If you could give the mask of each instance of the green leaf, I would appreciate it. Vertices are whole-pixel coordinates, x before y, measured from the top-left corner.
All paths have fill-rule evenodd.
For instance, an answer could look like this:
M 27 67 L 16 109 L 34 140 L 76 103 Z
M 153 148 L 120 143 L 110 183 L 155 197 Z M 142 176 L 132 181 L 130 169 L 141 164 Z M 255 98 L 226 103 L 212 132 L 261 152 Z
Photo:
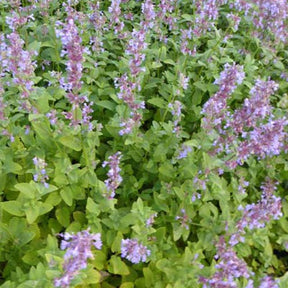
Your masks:
M 58 221 L 62 226 L 67 227 L 70 223 L 70 212 L 67 207 L 59 207 L 56 211 L 56 217 Z
M 106 100 L 101 100 L 103 101 L 96 101 L 95 103 L 96 105 L 107 109 L 111 111 L 114 111 L 116 106 L 116 104 L 110 101 Z
M 3 202 L 2 201 L 1 206 L 4 210 L 12 215 L 18 216 L 20 217 L 25 215 L 25 213 L 22 208 L 22 204 L 17 201 L 9 201 L 7 202 Z
M 157 107 L 161 108 L 165 108 L 167 107 L 167 103 L 164 99 L 156 97 L 154 98 L 152 98 L 147 101 L 149 103 Z
M 159 169 L 159 173 L 163 176 L 164 176 L 164 180 L 169 180 L 173 179 L 176 175 L 175 174 L 175 170 L 174 172 L 173 165 L 171 163 L 165 162 L 164 164 L 160 165 Z
M 31 207 L 32 206 L 28 207 L 26 211 L 25 211 L 27 219 L 28 224 L 32 224 L 38 217 L 40 213 L 40 211 L 39 206 Z
M 150 67 L 153 69 L 157 69 L 163 66 L 162 63 L 158 62 L 152 62 Z
M 94 269 L 91 269 L 89 270 L 85 273 L 87 278 L 85 280 L 85 284 L 96 284 L 101 282 L 101 276 L 100 272 Z
M 88 197 L 87 202 L 86 208 L 88 212 L 95 214 L 97 216 L 99 215 L 100 211 L 100 209 L 98 205 L 94 202 L 92 198 Z
M 72 149 L 76 151 L 80 151 L 82 150 L 82 146 L 81 141 L 80 139 L 71 135 L 67 135 L 69 136 L 64 136 L 60 137 L 59 142 L 65 146 Z
M 34 238 L 35 234 L 34 232 L 28 230 L 27 223 L 25 219 L 23 218 L 19 218 L 13 217 L 9 222 L 9 230 L 11 235 L 13 235 L 15 243 L 17 243 L 19 247 L 21 247 L 25 245 L 29 242 Z
M 49 212 L 53 209 L 53 205 L 52 205 L 48 203 L 44 203 L 40 202 L 41 204 L 40 203 L 40 208 L 39 215 L 43 215 Z
M 143 267 L 143 272 L 145 280 L 145 283 L 146 287 L 153 287 L 154 281 L 155 281 L 154 277 L 154 273 L 149 269 L 151 268 L 146 267 L 144 269 Z
M 22 193 L 26 198 L 33 199 L 35 198 L 37 191 L 33 181 L 29 183 L 19 183 L 14 186 L 14 187 Z
M 130 273 L 128 268 L 124 262 L 122 261 L 120 257 L 113 255 L 112 256 L 109 262 L 108 271 L 111 273 L 121 275 L 129 275 Z
M 13 162 L 12 158 L 7 156 L 3 165 L 2 168 L 5 174 L 6 172 L 6 174 L 11 173 L 17 174 L 21 173 L 22 169 L 22 166 L 19 164 L 15 162 Z
M 123 238 L 123 234 L 122 233 L 118 231 L 117 234 L 117 235 L 114 240 L 111 246 L 111 250 L 113 253 L 117 252 L 121 252 L 121 242 Z
M 202 91 L 204 92 L 208 91 L 207 84 L 208 83 L 202 83 L 204 82 L 196 81 L 198 82 L 194 82 L 193 85 L 198 88 Z
M 73 202 L 73 193 L 70 187 L 66 187 L 64 188 L 60 191 L 60 193 L 61 197 L 68 206 L 72 206 Z
M 120 287 L 121 288 L 133 288 L 134 286 L 135 285 L 131 282 L 124 282 L 126 283 L 122 283 Z
M 97 250 L 93 252 L 93 253 L 95 257 L 93 261 L 92 259 L 92 263 L 94 267 L 95 266 L 98 270 L 103 270 L 106 264 L 106 256 L 103 251 Z

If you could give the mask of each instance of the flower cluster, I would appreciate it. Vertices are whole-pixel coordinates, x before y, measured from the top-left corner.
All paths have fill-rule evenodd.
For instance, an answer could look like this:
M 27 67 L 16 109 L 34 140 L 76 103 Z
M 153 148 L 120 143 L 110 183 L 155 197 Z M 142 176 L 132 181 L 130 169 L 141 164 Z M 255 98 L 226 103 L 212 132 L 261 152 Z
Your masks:
M 120 18 L 121 14 L 121 10 L 120 3 L 121 5 L 121 0 L 112 0 L 111 3 L 110 8 L 109 6 L 108 10 L 110 14 L 110 21 L 111 27 L 114 26 L 114 33 L 117 34 L 121 32 L 123 30 L 124 26 L 124 22 L 121 22 Z
M 194 22 L 193 33 L 195 36 L 199 37 L 211 29 L 215 23 L 218 17 L 219 13 L 219 7 L 224 4 L 227 3 L 227 0 L 203 0 L 199 1 L 192 1 L 195 2 L 196 10 L 196 17 Z
M 159 24 L 160 22 L 165 24 L 168 25 L 169 29 L 171 30 L 176 29 L 176 25 L 178 18 L 179 17 L 173 16 L 172 17 L 172 13 L 176 10 L 176 2 L 172 0 L 161 0 L 158 7 L 159 9 L 159 10 L 157 14 L 157 19 L 159 20 Z
M 17 14 L 15 11 L 13 11 L 11 17 L 7 16 L 6 18 L 6 22 L 10 29 L 14 32 L 21 26 L 22 26 L 26 24 L 28 20 L 35 20 L 33 16 L 34 15 L 25 16 Z
M 47 174 L 46 167 L 47 167 L 47 163 L 43 159 L 36 157 L 34 157 L 33 160 L 33 162 L 35 166 L 35 171 L 36 171 L 34 175 L 33 174 L 33 178 L 35 182 L 39 182 L 43 184 L 47 189 L 49 186 L 50 185 L 46 182 L 49 178 Z
M 180 47 L 181 52 L 185 55 L 195 55 L 196 53 L 196 47 L 192 48 L 194 49 L 192 50 L 188 47 L 189 41 L 190 40 L 192 39 L 192 32 L 193 32 L 191 27 L 188 29 L 181 29 L 181 49 Z
M 189 230 L 189 223 L 191 222 L 191 218 L 190 220 L 188 215 L 189 214 L 187 214 L 185 209 L 181 209 L 181 214 L 183 214 L 179 216 L 179 215 L 175 217 L 175 220 L 180 220 L 181 224 L 181 226 L 187 230 Z
M 141 4 L 141 9 L 143 16 L 144 21 L 141 21 L 140 26 L 144 28 L 145 31 L 149 29 L 149 28 L 152 29 L 154 25 L 155 17 L 156 19 L 156 14 L 154 10 L 154 6 L 151 0 L 144 0 L 146 1 Z
M 151 227 L 155 221 L 155 217 L 156 218 L 158 214 L 157 213 L 153 213 L 147 220 L 146 223 L 146 227 Z
M 125 74 L 120 77 L 121 78 L 116 78 L 115 81 L 115 86 L 120 89 L 120 91 L 117 95 L 119 99 L 123 100 L 125 104 L 127 104 L 130 109 L 130 114 L 131 118 L 122 121 L 121 125 L 119 126 L 124 128 L 119 131 L 119 135 L 129 134 L 132 132 L 133 128 L 138 126 L 142 118 L 142 116 L 140 112 L 140 110 L 145 108 L 145 103 L 142 101 L 138 102 L 135 98 L 135 94 L 137 87 L 139 91 L 139 86 L 138 84 L 134 82 L 129 80 L 128 76 Z
M 227 100 L 229 96 L 233 93 L 237 86 L 241 84 L 243 80 L 245 75 L 243 71 L 243 67 L 238 65 L 234 63 L 231 65 L 227 63 L 224 67 L 224 69 L 221 73 L 219 78 L 215 80 L 214 83 L 219 85 L 219 91 L 205 103 L 201 113 L 205 115 L 203 122 L 203 127 L 208 133 L 212 131 L 213 128 L 218 130 L 221 134 L 222 130 L 221 125 L 228 117 L 226 112 L 227 106 Z
M 256 31 L 255 35 L 263 40 L 267 40 L 266 42 L 273 40 L 277 43 L 282 42 L 287 43 L 287 30 L 286 21 L 288 17 L 288 8 L 286 0 L 280 0 L 276 1 L 270 0 L 260 0 L 246 1 L 238 0 L 230 4 L 240 11 L 244 11 L 245 15 L 249 15 L 249 17 L 252 17 L 252 21 L 255 27 Z M 265 31 L 265 33 L 262 32 Z
M 134 29 L 131 34 L 131 38 L 128 42 L 127 46 L 126 47 L 125 54 L 131 56 L 129 63 L 130 72 L 133 77 L 135 77 L 141 72 L 145 71 L 145 69 L 141 67 L 142 62 L 145 60 L 145 54 L 143 50 L 147 48 L 147 44 L 145 41 L 146 35 L 146 31 L 143 27 L 143 29 L 137 30 Z
M 210 279 L 202 277 L 198 280 L 203 284 L 203 288 L 219 288 L 217 287 L 226 288 L 237 288 L 238 286 L 236 281 L 239 277 L 243 277 L 248 279 L 254 274 L 249 271 L 247 265 L 245 261 L 241 259 L 239 259 L 236 253 L 232 247 L 228 246 L 223 236 L 220 236 L 218 243 L 216 244 L 217 252 L 214 258 L 219 261 L 215 266 L 216 272 Z M 253 284 L 253 280 L 250 280 L 250 283 Z
M 244 242 L 245 229 L 247 228 L 250 230 L 257 228 L 262 228 L 272 219 L 277 220 L 282 217 L 282 213 L 281 209 L 282 207 L 281 202 L 281 198 L 274 195 L 276 188 L 275 184 L 269 179 L 261 186 L 262 192 L 261 200 L 257 203 L 247 204 L 245 207 L 239 206 L 238 210 L 243 211 L 242 217 L 236 225 L 237 232 L 233 234 L 230 239 L 229 244 L 233 246 L 240 242 Z
M 58 235 L 64 238 L 61 243 L 61 249 L 66 251 L 64 258 L 64 264 L 63 266 L 64 274 L 59 278 L 54 279 L 54 285 L 57 287 L 63 287 L 67 288 L 70 287 L 70 283 L 81 270 L 87 268 L 87 259 L 94 259 L 93 254 L 91 250 L 91 246 L 93 246 L 97 249 L 101 249 L 102 246 L 101 235 L 100 233 L 95 234 L 91 234 L 88 227 L 88 230 L 81 231 L 76 234 L 65 233 Z
M 142 262 L 146 262 L 147 261 L 147 257 L 150 256 L 151 251 L 145 246 L 140 243 L 139 243 L 137 239 L 123 239 L 121 242 L 121 258 L 125 258 L 135 264 Z
M 61 57 L 67 54 L 68 58 L 68 62 L 66 63 L 67 67 L 68 74 L 67 78 L 67 82 L 65 86 L 65 90 L 72 91 L 79 91 L 82 85 L 81 79 L 82 75 L 82 69 L 83 55 L 84 49 L 81 44 L 82 40 L 79 35 L 78 30 L 75 24 L 73 19 L 68 18 L 66 23 L 57 22 L 55 27 L 59 27 L 56 29 L 56 36 L 60 38 L 62 42 L 63 48 L 61 52 Z M 71 99 L 73 105 L 77 106 L 80 104 L 77 102 L 77 96 L 75 99 Z M 63 29 L 58 29 L 61 26 L 63 26 Z M 82 101 L 80 99 L 78 101 Z
M 227 100 L 236 87 L 236 83 L 240 84 L 244 78 L 244 74 L 241 70 L 235 71 L 236 65 L 231 66 L 226 64 L 225 69 L 215 83 L 219 85 L 219 91 L 205 103 L 202 113 L 205 115 L 202 125 L 210 134 L 214 128 L 219 133 L 218 137 L 214 142 L 214 153 L 219 153 L 223 152 L 227 155 L 234 155 L 236 159 L 231 159 L 226 163 L 228 167 L 233 168 L 247 160 L 249 156 L 256 155 L 260 158 L 264 158 L 268 156 L 278 155 L 285 147 L 285 140 L 288 134 L 283 130 L 288 123 L 287 118 L 276 119 L 272 112 L 272 108 L 269 101 L 270 95 L 276 91 L 279 86 L 272 80 L 265 81 L 257 79 L 254 86 L 250 91 L 250 99 L 246 98 L 243 105 L 232 114 L 228 109 Z
M 191 147 L 184 144 L 182 144 L 181 149 L 180 149 L 176 158 L 179 160 L 180 159 L 186 158 L 188 154 L 189 153 L 193 150 L 192 149 Z
M 28 52 L 22 49 L 24 45 L 24 41 L 20 37 L 18 33 L 14 32 L 6 36 L 11 44 L 6 46 L 6 47 L 6 51 L 2 50 L 5 46 L 1 45 L 1 51 L 2 57 L 1 61 L 3 72 L 7 72 L 12 73 L 13 79 L 13 83 L 16 84 L 20 92 L 20 104 L 21 108 L 25 111 L 30 111 L 30 112 L 34 109 L 33 113 L 37 112 L 30 103 L 29 98 L 33 89 L 34 81 L 33 83 L 34 71 L 36 63 L 32 61 L 32 55 L 37 53 Z
M 104 167 L 109 166 L 108 177 L 109 177 L 105 182 L 106 188 L 107 186 L 108 193 L 107 197 L 111 199 L 114 198 L 116 190 L 122 181 L 122 177 L 119 174 L 121 170 L 119 166 L 121 157 L 121 152 L 118 152 L 113 155 L 108 157 L 108 161 L 104 161 L 102 165 Z
M 181 113 L 183 106 L 181 102 L 177 100 L 173 103 L 169 103 L 168 106 L 171 110 L 171 114 L 173 115 L 173 131 L 178 137 L 181 127 L 179 126 L 179 122 L 180 124 L 182 114 Z
M 260 286 L 257 288 L 278 288 L 279 286 L 279 281 L 275 280 L 271 277 L 269 276 L 265 276 L 261 281 Z
M 56 33 L 57 37 L 60 37 L 63 45 L 61 56 L 68 55 L 68 60 L 66 64 L 67 68 L 67 78 L 65 82 L 64 78 L 60 78 L 60 84 L 67 92 L 66 96 L 69 101 L 72 105 L 72 112 L 63 112 L 66 118 L 70 120 L 70 125 L 75 126 L 82 124 L 88 126 L 88 130 L 91 131 L 93 128 L 93 124 L 89 121 L 93 118 L 90 115 L 93 111 L 91 107 L 93 103 L 92 102 L 88 104 L 84 102 L 89 102 L 87 97 L 79 95 L 79 92 L 82 86 L 82 80 L 81 82 L 83 66 L 82 63 L 84 61 L 83 54 L 85 51 L 84 47 L 81 44 L 82 40 L 78 32 L 77 26 L 75 25 L 74 20 L 69 16 L 66 23 L 57 22 L 56 25 L 58 27 L 63 26 L 63 29 L 56 29 Z M 81 117 L 78 115 L 76 109 L 81 108 L 82 109 L 81 113 L 82 113 Z

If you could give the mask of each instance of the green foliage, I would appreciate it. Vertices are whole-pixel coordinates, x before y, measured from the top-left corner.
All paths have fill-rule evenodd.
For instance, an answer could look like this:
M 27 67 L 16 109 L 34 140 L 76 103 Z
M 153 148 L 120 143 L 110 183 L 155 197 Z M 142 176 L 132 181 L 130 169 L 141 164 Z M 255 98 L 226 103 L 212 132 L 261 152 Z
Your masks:
M 253 23 L 240 12 L 230 8 L 228 4 L 219 6 L 219 19 L 203 34 L 192 33 L 187 39 L 189 49 L 198 48 L 191 55 L 182 53 L 183 31 L 194 27 L 197 10 L 191 1 L 175 1 L 175 8 L 170 17 L 178 17 L 174 29 L 160 19 L 155 27 L 148 29 L 145 38 L 147 47 L 140 52 L 145 54 L 139 74 L 131 76 L 130 63 L 134 56 L 126 52 L 133 30 L 140 31 L 143 18 L 140 1 L 122 1 L 120 19 L 125 24 L 122 32 L 117 34 L 115 24 L 108 9 L 112 1 L 100 1 L 100 9 L 103 13 L 92 15 L 98 9 L 89 6 L 93 1 L 79 0 L 68 9 L 66 1 L 20 1 L 23 9 L 16 8 L 16 1 L 1 1 L 0 30 L 4 37 L 0 44 L 1 75 L 0 86 L 0 284 L 1 288 L 54 287 L 54 280 L 63 275 L 64 251 L 60 250 L 61 232 L 76 233 L 90 227 L 93 233 L 101 233 L 102 250 L 92 249 L 94 259 L 89 259 L 87 268 L 79 272 L 71 283 L 71 287 L 169 288 L 202 287 L 199 277 L 210 278 L 216 271 L 216 244 L 222 234 L 226 240 L 237 231 L 237 223 L 244 215 L 238 208 L 261 200 L 261 186 L 267 177 L 279 183 L 276 194 L 282 198 L 283 217 L 277 221 L 272 219 L 264 228 L 245 230 L 245 242 L 236 244 L 233 249 L 255 274 L 256 285 L 265 274 L 280 280 L 279 287 L 287 287 L 288 209 L 286 192 L 288 177 L 287 155 L 283 152 L 265 160 L 252 155 L 234 169 L 227 167 L 228 156 L 211 152 L 219 134 L 216 130 L 209 134 L 203 129 L 202 112 L 203 106 L 219 89 L 215 82 L 226 63 L 243 65 L 245 79 L 228 100 L 229 107 L 234 111 L 241 107 L 256 79 L 273 79 L 280 87 L 270 99 L 277 119 L 286 116 L 288 85 L 282 75 L 287 67 L 287 44 L 274 42 L 270 32 L 261 40 L 249 33 L 254 29 Z M 81 89 L 71 91 L 91 105 L 91 130 L 83 121 L 85 114 L 81 105 L 73 107 L 65 90 L 59 83 L 69 77 L 68 55 L 62 52 L 63 44 L 55 31 L 59 21 L 65 22 L 69 15 L 73 18 L 83 45 L 87 49 L 82 60 Z M 21 56 L 8 59 L 17 66 L 17 71 L 6 69 L 4 61 L 7 51 L 4 44 L 11 45 L 7 36 L 13 34 L 7 18 L 18 16 L 26 20 L 14 30 L 24 42 L 20 52 L 27 52 L 35 66 L 29 76 L 33 90 L 15 80 L 21 71 L 21 62 L 18 66 L 13 61 Z M 133 113 L 123 96 L 119 97 L 119 88 L 114 81 L 125 74 L 131 82 L 139 84 L 139 89 L 134 89 L 135 103 L 145 102 L 145 108 L 140 111 L 141 119 L 129 134 L 119 135 L 124 119 L 133 119 Z M 130 238 L 138 240 L 151 251 L 146 262 L 133 264 L 121 256 L 121 240 Z M 118 185 L 113 199 L 108 198 L 107 180 L 109 168 L 102 163 L 121 150 L 120 171 L 122 182 Z M 35 177 L 37 168 L 33 162 L 34 156 L 46 161 L 45 173 L 48 185 Z M 241 16 L 239 30 L 233 28 L 226 16 L 231 11 Z M 183 107 L 177 120 L 169 105 L 179 101 Z M 73 119 L 81 124 L 72 126 L 66 113 L 71 113 Z M 247 287 L 246 279 L 238 278 L 238 287 Z M 185 157 L 179 157 L 183 147 L 191 148 Z M 181 75 L 189 78 L 186 89 L 181 81 Z M 54 111 L 58 114 L 54 123 L 48 115 Z M 106 17 L 106 23 L 101 26 L 100 16 Z M 29 92 L 29 97 L 23 98 L 22 92 Z M 250 181 L 248 186 L 243 185 L 243 181 Z M 157 8 L 161 1 L 154 1 Z

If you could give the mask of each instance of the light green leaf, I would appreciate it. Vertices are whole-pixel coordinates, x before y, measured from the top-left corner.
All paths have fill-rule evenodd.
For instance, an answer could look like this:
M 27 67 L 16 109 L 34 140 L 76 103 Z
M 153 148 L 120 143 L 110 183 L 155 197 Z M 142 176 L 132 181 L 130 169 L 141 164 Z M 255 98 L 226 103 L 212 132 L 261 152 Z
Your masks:
M 60 192 L 61 197 L 68 206 L 72 206 L 73 202 L 73 193 L 70 187 L 64 187 Z
M 25 215 L 25 213 L 22 208 L 22 204 L 17 201 L 9 201 L 7 202 L 3 202 L 2 201 L 1 206 L 4 210 L 12 215 L 18 216 L 20 217 Z
M 125 263 L 122 261 L 120 257 L 113 255 L 112 256 L 109 262 L 108 270 L 110 273 L 122 275 L 126 275 L 130 274 L 129 270 Z
M 80 139 L 71 135 L 66 135 L 68 136 L 62 136 L 59 140 L 60 143 L 67 147 L 72 149 L 76 151 L 81 151 L 82 148 L 81 141 Z

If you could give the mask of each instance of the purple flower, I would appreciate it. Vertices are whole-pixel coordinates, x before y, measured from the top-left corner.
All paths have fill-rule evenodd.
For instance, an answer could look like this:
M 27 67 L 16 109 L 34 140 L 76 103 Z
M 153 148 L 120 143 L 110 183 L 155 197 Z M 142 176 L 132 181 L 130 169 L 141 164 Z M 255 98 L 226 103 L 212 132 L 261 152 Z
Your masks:
M 146 262 L 147 261 L 147 257 L 150 256 L 151 251 L 147 249 L 147 247 L 141 244 L 139 244 L 137 239 L 122 239 L 121 244 L 121 257 L 126 259 L 135 264 L 142 262 Z
M 156 19 L 156 14 L 154 10 L 154 6 L 151 0 L 145 0 L 145 2 L 141 4 L 141 8 L 144 20 L 145 21 L 141 21 L 140 26 L 144 28 L 144 30 L 148 30 L 148 28 L 152 29 L 154 25 L 155 17 Z
M 39 182 L 42 183 L 47 189 L 49 186 L 50 185 L 46 182 L 49 178 L 47 174 L 46 169 L 47 163 L 43 159 L 36 157 L 34 157 L 33 160 L 33 162 L 35 166 L 35 172 L 33 176 L 33 180 L 36 182 Z
M 68 233 L 58 234 L 64 238 L 61 243 L 61 249 L 66 251 L 64 258 L 64 263 L 63 267 L 64 273 L 62 277 L 54 279 L 54 285 L 57 287 L 63 287 L 68 288 L 71 282 L 79 272 L 81 270 L 87 268 L 87 259 L 92 259 L 94 258 L 93 254 L 91 250 L 91 246 L 94 246 L 97 250 L 102 248 L 101 233 L 93 234 L 90 233 L 90 228 L 87 229 L 76 234 L 72 234 Z
M 266 277 L 262 278 L 260 285 L 258 288 L 278 288 L 279 286 L 279 281 L 276 280 L 276 282 L 272 277 L 268 276 L 264 276 Z
M 239 277 L 243 277 L 248 279 L 254 274 L 248 271 L 248 267 L 245 261 L 239 258 L 233 248 L 228 245 L 227 244 L 223 236 L 220 236 L 218 243 L 216 244 L 217 252 L 214 258 L 218 260 L 215 266 L 216 270 L 215 274 L 211 278 L 200 277 L 199 281 L 205 285 L 202 287 L 217 288 L 237 288 L 238 286 L 236 281 Z M 250 284 L 252 281 L 250 278 Z
M 187 146 L 184 144 L 182 144 L 182 146 L 179 152 L 178 153 L 177 159 L 179 159 L 186 158 L 189 152 L 190 153 L 192 151 L 191 147 Z
M 179 101 L 177 100 L 173 103 L 169 103 L 168 106 L 171 110 L 171 113 L 173 116 L 174 121 L 173 122 L 174 125 L 173 132 L 177 134 L 175 135 L 178 135 L 180 130 L 180 126 L 178 126 L 178 125 L 181 120 L 181 116 L 182 116 L 181 112 L 183 107 L 182 103 Z
M 108 161 L 104 161 L 102 165 L 104 167 L 109 166 L 108 177 L 109 177 L 105 182 L 106 188 L 107 186 L 108 193 L 106 196 L 111 199 L 114 198 L 116 190 L 122 181 L 122 177 L 120 176 L 120 172 L 121 170 L 119 166 L 121 157 L 121 152 L 118 151 L 118 152 L 113 155 L 108 157 Z
M 179 82 L 180 86 L 185 90 L 188 88 L 189 82 L 189 77 L 184 77 L 186 76 L 182 73 L 180 73 Z
M 73 18 L 68 18 L 66 23 L 62 23 L 58 21 L 56 24 L 57 29 L 56 30 L 56 36 L 61 38 L 62 43 L 63 47 L 61 54 L 63 57 L 66 53 L 68 57 L 67 68 L 68 74 L 67 81 L 70 86 L 70 90 L 78 91 L 82 85 L 81 79 L 82 75 L 82 69 L 83 55 L 84 49 L 81 44 L 82 40 L 79 35 L 77 27 L 74 22 Z M 79 103 L 71 103 L 77 106 Z M 62 26 L 62 29 L 58 29 Z
M 280 219 L 282 216 L 282 212 L 281 210 L 282 206 L 280 197 L 276 197 L 274 194 L 276 187 L 272 180 L 267 179 L 265 183 L 261 186 L 262 192 L 261 200 L 257 203 L 247 204 L 245 207 L 239 206 L 238 210 L 243 212 L 242 218 L 238 222 L 236 225 L 237 232 L 232 235 L 229 243 L 233 246 L 240 242 L 244 242 L 245 228 L 251 230 L 257 228 L 261 228 L 265 227 L 267 223 L 273 219 L 276 220 Z
M 156 217 L 157 217 L 157 213 L 153 213 L 147 220 L 146 223 L 146 227 L 151 227 L 152 226 L 154 222 Z

